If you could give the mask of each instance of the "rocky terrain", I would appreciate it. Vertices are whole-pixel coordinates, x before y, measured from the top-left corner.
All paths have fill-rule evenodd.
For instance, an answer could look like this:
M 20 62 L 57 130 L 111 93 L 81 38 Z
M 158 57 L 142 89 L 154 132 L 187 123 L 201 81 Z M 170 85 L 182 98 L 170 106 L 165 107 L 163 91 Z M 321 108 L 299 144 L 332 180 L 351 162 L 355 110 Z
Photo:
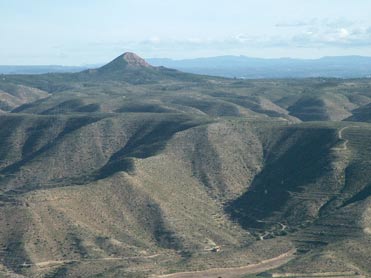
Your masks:
M 60 73 L 37 75 L 1 75 L 0 89 L 0 277 L 265 277 L 370 277 L 371 221 L 370 175 L 371 171 L 371 129 L 369 108 L 371 100 L 371 79 L 298 79 L 242 80 L 196 75 L 161 67 L 154 67 L 133 53 L 126 53 L 102 67 L 75 73 Z

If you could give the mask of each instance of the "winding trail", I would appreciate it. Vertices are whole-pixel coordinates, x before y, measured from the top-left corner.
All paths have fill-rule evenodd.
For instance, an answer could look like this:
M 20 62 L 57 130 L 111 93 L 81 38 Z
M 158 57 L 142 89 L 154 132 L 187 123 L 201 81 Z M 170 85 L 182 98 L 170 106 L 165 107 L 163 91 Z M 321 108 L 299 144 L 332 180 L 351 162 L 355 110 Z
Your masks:
M 339 140 L 343 140 L 343 131 L 351 127 L 349 126 L 345 127 L 343 127 L 343 128 L 339 130 L 338 135 Z M 345 139 L 344 141 L 342 150 L 347 150 L 348 148 L 347 149 L 347 145 L 349 141 L 350 140 Z M 339 149 L 341 149 L 340 147 Z
M 335 150 L 341 150 L 343 151 L 348 149 L 348 144 L 349 140 L 343 138 L 343 133 L 346 129 L 351 128 L 358 128 L 361 126 L 348 126 L 341 128 L 338 132 L 338 138 L 339 140 L 343 140 L 344 141 L 342 147 L 332 148 Z
M 264 220 L 256 220 L 257 222 L 264 223 L 272 223 L 277 224 L 281 226 L 281 231 L 280 229 L 281 233 L 283 230 L 284 232 L 287 227 L 288 226 L 280 222 Z M 259 236 L 260 240 L 264 240 L 266 236 L 270 235 L 271 233 L 271 231 L 266 231 L 264 234 Z
M 268 270 L 273 269 L 285 264 L 295 257 L 294 254 L 296 250 L 293 249 L 276 257 L 263 261 L 259 263 L 253 264 L 247 266 L 228 268 L 215 268 L 202 271 L 186 272 L 182 272 L 170 274 L 163 275 L 151 276 L 153 278 L 215 278 L 219 277 L 226 278 L 237 278 L 243 275 L 263 272 Z

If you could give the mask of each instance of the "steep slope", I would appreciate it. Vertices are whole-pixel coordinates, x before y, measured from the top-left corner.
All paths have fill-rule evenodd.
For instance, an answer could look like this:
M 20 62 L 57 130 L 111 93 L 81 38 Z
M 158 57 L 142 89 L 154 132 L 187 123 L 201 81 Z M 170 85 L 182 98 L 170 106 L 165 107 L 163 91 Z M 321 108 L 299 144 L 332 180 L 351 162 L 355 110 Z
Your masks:
M 50 274 L 51 269 L 26 268 L 22 265 L 57 263 L 53 269 L 71 261 L 78 263 L 77 272 L 86 272 L 89 262 L 103 261 L 111 257 L 115 265 L 127 257 L 142 260 L 166 256 L 173 254 L 172 265 L 184 260 L 178 267 L 191 267 L 204 261 L 215 246 L 222 245 L 225 255 L 215 258 L 215 265 L 234 262 L 233 250 L 241 245 L 254 242 L 248 233 L 230 221 L 223 212 L 222 201 L 239 195 L 245 187 L 246 181 L 252 178 L 259 168 L 261 157 L 258 140 L 251 132 L 248 123 L 240 125 L 233 122 L 209 123 L 203 119 L 189 118 L 174 114 L 171 122 L 166 115 L 152 115 L 130 115 L 88 118 L 80 116 L 7 116 L 2 118 L 2 127 L 6 124 L 14 126 L 13 130 L 3 129 L 2 153 L 7 155 L 1 167 L 1 226 L 6 228 L 2 229 L 0 238 L 3 248 L 2 263 L 10 270 L 30 276 L 45 271 Z M 259 256 L 244 252 L 245 261 L 256 260 Z M 195 261 L 186 262 L 190 256 L 200 257 Z M 229 148 L 223 148 L 226 139 L 231 143 Z M 157 267 L 152 264 L 152 269 L 166 267 L 162 263 Z M 200 147 L 210 145 L 207 149 Z
M 258 265 L 277 259 L 283 263 L 292 262 L 274 271 L 285 275 L 291 273 L 310 273 L 314 269 L 331 273 L 338 271 L 356 277 L 370 272 L 367 253 L 370 247 L 370 160 L 370 124 L 341 121 L 367 105 L 371 97 L 370 80 L 309 79 L 305 80 L 232 80 L 190 75 L 167 69 L 152 67 L 133 53 L 126 53 L 101 68 L 74 74 L 54 74 L 35 76 L 8 76 L 0 82 L 0 88 L 27 89 L 25 95 L 29 100 L 14 105 L 0 116 L 0 240 L 0 276 L 11 277 L 146 277 L 175 272 Z M 319 119 L 323 122 L 300 122 Z
M 265 162 L 262 171 L 256 176 L 247 192 L 227 206 L 227 212 L 244 227 L 253 232 L 261 239 L 267 239 L 289 233 L 299 250 L 305 255 L 282 269 L 283 272 L 296 273 L 311 273 L 315 269 L 319 269 L 323 272 L 336 270 L 362 273 L 371 271 L 367 263 L 368 259 L 366 254 L 371 245 L 369 234 L 370 224 L 368 207 L 370 203 L 369 174 L 371 165 L 368 158 L 370 150 L 369 143 L 365 141 L 371 129 L 368 125 L 347 124 L 337 129 L 330 125 L 316 126 L 312 124 L 293 127 L 280 131 L 280 135 L 276 137 L 265 146 Z
M 34 88 L 21 85 L 12 84 L 8 84 L 4 83 L 0 83 L 0 112 L 10 111 L 15 108 L 21 105 L 28 103 L 34 102 L 34 101 L 48 97 L 48 93 L 44 91 Z
M 288 109 L 291 115 L 296 117 L 304 121 L 339 121 L 345 119 L 351 115 L 351 110 L 358 107 L 348 101 L 346 97 L 339 95 L 332 95 L 306 95 L 302 97 L 291 106 Z
M 343 148 L 337 149 L 337 152 L 341 151 L 347 156 L 346 160 L 347 164 L 342 175 L 342 186 L 341 191 L 334 195 L 321 209 L 319 218 L 306 228 L 294 234 L 294 238 L 302 248 L 302 252 L 308 252 L 306 255 L 294 261 L 283 268 L 282 272 L 309 272 L 314 269 L 319 269 L 323 272 L 336 270 L 340 272 L 350 271 L 350 273 L 366 273 L 367 278 L 371 272 L 368 251 L 371 247 L 370 234 L 370 195 L 369 174 L 371 165 L 368 157 L 371 150 L 369 140 L 367 139 L 370 134 L 370 125 L 359 125 L 343 129 L 342 138 L 345 140 Z M 317 252 L 309 252 L 312 245 L 317 245 Z
M 178 270 L 196 268 L 207 262 L 211 267 L 246 264 L 275 256 L 292 248 L 290 239 L 300 248 L 315 251 L 323 246 L 320 242 L 327 242 L 328 249 L 340 256 L 333 260 L 338 266 L 344 253 L 344 244 L 328 235 L 334 231 L 329 224 L 343 227 L 341 239 L 346 239 L 352 247 L 366 239 L 369 223 L 362 209 L 368 196 L 367 186 L 356 172 L 348 174 L 346 186 L 342 177 L 343 169 L 361 169 L 356 163 L 365 163 L 365 159 L 355 153 L 351 132 L 361 135 L 357 127 L 343 129 L 344 140 L 350 140 L 345 150 L 338 134 L 340 128 L 329 125 L 304 125 L 288 126 L 285 121 L 232 120 L 211 122 L 206 118 L 189 117 L 172 114 L 172 120 L 165 114 L 133 114 L 94 117 L 74 116 L 1 116 L 2 126 L 11 125 L 13 130 L 3 129 L 1 179 L 1 222 L 2 229 L 0 238 L 3 248 L 2 263 L 10 270 L 32 277 L 43 273 L 49 277 L 61 277 L 61 271 L 73 276 L 103 273 L 108 278 L 110 274 L 97 266 L 109 259 L 111 267 L 132 267 L 137 260 L 136 271 L 141 272 L 146 268 L 156 271 L 168 269 L 169 265 Z M 344 270 L 355 269 L 363 263 L 360 259 L 359 263 L 352 262 Z M 223 252 L 214 254 L 208 251 L 221 245 Z M 367 245 L 364 241 L 358 252 L 361 257 Z M 300 259 L 291 270 L 304 265 Z M 287 239 L 276 237 L 285 233 L 291 234 Z M 264 239 L 260 247 L 254 243 L 256 239 Z M 228 214 L 240 223 L 241 227 L 229 219 Z M 349 218 L 342 217 L 344 210 L 354 207 L 346 213 Z M 302 260 L 308 265 L 312 264 L 304 256 Z M 360 235 L 354 239 L 353 229 Z M 124 271 L 111 275 L 124 275 Z M 47 265 L 40 268 L 33 264 Z M 228 215 L 224 212 L 226 202 Z M 261 247 L 264 253 L 256 252 Z M 358 160 L 351 157 L 351 151 Z M 164 260 L 171 255 L 171 261 Z
M 112 61 L 98 69 L 98 71 L 102 73 L 105 72 L 110 72 L 114 71 L 121 70 L 124 68 L 135 68 L 139 69 L 150 68 L 154 68 L 149 64 L 144 60 L 144 59 L 133 53 L 128 52 L 123 54 L 116 58 Z
M 255 227 L 266 226 L 266 223 L 260 221 L 266 219 L 271 221 L 269 217 L 275 212 L 281 212 L 285 219 L 285 223 L 293 225 L 298 225 L 303 221 L 310 219 L 315 216 L 321 204 L 318 199 L 317 209 L 312 203 L 307 205 L 302 200 L 295 204 L 289 203 L 296 200 L 289 195 L 300 194 L 305 191 L 305 186 L 310 186 L 310 190 L 315 190 L 327 183 L 329 187 L 329 177 L 325 177 L 332 174 L 327 168 L 331 163 L 331 148 L 337 141 L 336 131 L 329 129 L 323 129 L 297 128 L 293 127 L 289 129 L 277 130 L 280 134 L 274 137 L 272 144 L 266 151 L 265 162 L 263 170 L 255 178 L 251 185 L 252 189 L 231 204 L 230 209 L 233 217 L 242 220 L 241 225 Z M 291 208 L 299 205 L 302 206 L 300 210 Z M 275 217 L 283 218 L 275 215 Z M 299 219 L 300 223 L 296 223 Z
M 346 119 L 347 121 L 366 122 L 371 122 L 371 104 L 367 104 L 367 105 L 362 106 L 357 109 L 353 110 L 352 113 L 353 115 Z

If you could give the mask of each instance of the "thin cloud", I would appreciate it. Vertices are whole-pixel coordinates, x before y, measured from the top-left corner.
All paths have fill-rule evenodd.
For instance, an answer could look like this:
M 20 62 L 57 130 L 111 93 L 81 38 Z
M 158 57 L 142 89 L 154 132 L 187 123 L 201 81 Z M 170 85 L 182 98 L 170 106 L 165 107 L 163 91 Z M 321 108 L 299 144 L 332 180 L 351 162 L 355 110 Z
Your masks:
M 316 24 L 317 24 L 318 20 L 317 19 L 313 19 L 309 21 L 298 21 L 286 22 L 282 22 L 275 24 L 275 27 L 282 28 L 296 28 L 303 27 L 312 26 Z
M 275 27 L 280 28 L 293 28 L 310 27 L 331 28 L 342 28 L 346 27 L 348 28 L 360 23 L 344 18 L 328 19 L 324 18 L 326 19 L 311 18 L 313 19 L 305 20 L 301 20 L 284 22 L 280 22 L 276 24 L 275 23 Z
M 292 37 L 292 43 L 297 46 L 304 47 L 324 47 L 329 46 L 342 48 L 343 47 L 362 47 L 369 46 L 371 42 L 371 35 L 370 28 L 360 28 L 356 29 L 340 28 L 336 28 L 334 29 L 323 29 L 325 30 L 314 29 L 303 32 Z
M 196 50 L 209 49 L 223 50 L 253 48 L 274 48 L 297 47 L 314 48 L 331 46 L 332 47 L 345 48 L 353 47 L 357 48 L 362 47 L 369 46 L 371 42 L 371 27 L 367 28 L 324 28 L 322 29 L 314 27 L 301 31 L 295 32 L 291 35 L 273 36 L 253 36 L 241 33 L 231 37 L 223 38 L 197 38 L 169 39 L 161 38 L 154 40 L 132 41 L 125 41 L 109 44 L 132 49 L 140 49 L 144 51 L 164 50 L 169 50 L 174 49 L 191 51 Z

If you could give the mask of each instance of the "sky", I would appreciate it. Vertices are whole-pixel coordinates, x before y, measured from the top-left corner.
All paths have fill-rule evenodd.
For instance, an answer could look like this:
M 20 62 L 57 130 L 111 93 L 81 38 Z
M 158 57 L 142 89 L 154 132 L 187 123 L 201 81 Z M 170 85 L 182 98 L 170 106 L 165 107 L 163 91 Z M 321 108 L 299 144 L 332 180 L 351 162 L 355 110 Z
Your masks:
M 33 0 L 0 0 L 0 65 L 87 65 L 104 63 L 125 52 L 130 51 L 146 58 L 165 58 L 180 59 L 229 55 L 242 55 L 252 57 L 275 58 L 285 57 L 300 58 L 317 58 L 325 56 L 359 55 L 371 56 L 371 0 L 199 0 Z

